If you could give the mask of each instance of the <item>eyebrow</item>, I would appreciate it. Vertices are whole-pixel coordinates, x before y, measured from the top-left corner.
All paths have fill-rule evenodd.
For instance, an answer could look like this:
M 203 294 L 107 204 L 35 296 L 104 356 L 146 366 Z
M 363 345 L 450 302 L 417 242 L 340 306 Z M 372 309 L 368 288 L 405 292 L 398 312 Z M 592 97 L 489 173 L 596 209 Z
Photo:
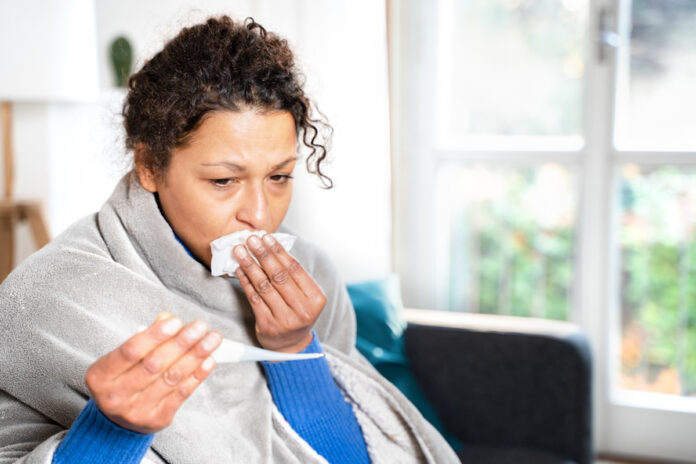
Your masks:
M 202 163 L 201 166 L 224 166 L 228 168 L 236 171 L 243 172 L 247 171 L 246 167 L 230 161 L 222 161 L 214 163 Z M 299 159 L 299 156 L 294 156 L 287 159 L 278 164 L 274 165 L 271 170 L 276 170 L 281 168 L 290 163 Z
M 281 168 L 292 162 L 294 162 L 298 160 L 299 158 L 299 156 L 293 156 L 278 164 L 272 167 L 272 170 L 276 170 Z

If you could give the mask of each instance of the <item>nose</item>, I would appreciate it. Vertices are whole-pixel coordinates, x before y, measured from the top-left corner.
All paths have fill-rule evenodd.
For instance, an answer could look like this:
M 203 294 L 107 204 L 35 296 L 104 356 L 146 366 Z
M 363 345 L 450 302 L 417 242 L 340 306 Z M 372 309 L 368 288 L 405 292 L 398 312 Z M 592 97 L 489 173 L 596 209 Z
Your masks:
M 257 185 L 250 183 L 245 186 L 239 209 L 237 211 L 237 220 L 244 223 L 253 230 L 265 230 L 270 222 L 270 208 L 262 185 Z

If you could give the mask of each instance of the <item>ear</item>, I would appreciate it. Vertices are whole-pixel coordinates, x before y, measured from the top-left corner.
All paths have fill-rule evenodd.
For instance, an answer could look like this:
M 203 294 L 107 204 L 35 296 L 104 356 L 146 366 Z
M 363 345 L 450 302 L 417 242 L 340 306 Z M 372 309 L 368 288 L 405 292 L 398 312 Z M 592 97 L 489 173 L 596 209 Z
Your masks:
M 135 168 L 141 184 L 145 189 L 152 193 L 158 192 L 158 186 L 156 177 L 149 166 L 147 162 L 148 155 L 145 148 L 141 145 L 134 148 L 134 160 Z

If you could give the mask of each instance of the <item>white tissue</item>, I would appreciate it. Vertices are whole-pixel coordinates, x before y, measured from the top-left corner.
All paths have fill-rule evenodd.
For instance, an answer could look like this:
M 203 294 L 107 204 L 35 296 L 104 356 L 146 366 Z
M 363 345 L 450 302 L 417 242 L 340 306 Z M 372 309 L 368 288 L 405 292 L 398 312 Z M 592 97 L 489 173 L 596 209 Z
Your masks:
M 239 265 L 234 256 L 232 250 L 237 245 L 245 245 L 247 238 L 254 234 L 260 238 L 267 232 L 261 231 L 242 230 L 219 238 L 211 242 L 212 259 L 211 264 L 211 274 L 214 276 L 228 275 L 233 276 Z M 282 233 L 274 233 L 270 235 L 275 238 L 286 251 L 289 251 L 297 238 L 293 235 Z M 252 253 L 249 254 L 255 259 Z

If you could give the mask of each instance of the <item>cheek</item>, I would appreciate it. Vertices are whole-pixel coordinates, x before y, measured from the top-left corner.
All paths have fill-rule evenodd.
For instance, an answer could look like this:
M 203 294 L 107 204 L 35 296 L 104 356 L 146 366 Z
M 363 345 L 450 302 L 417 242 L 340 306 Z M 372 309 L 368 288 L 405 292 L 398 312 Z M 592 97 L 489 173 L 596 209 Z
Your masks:
M 235 221 L 236 214 L 240 206 L 239 199 L 234 196 L 224 196 L 218 197 L 214 195 L 203 198 L 198 202 L 196 210 L 194 214 L 198 217 L 202 227 L 206 227 L 207 235 L 224 234 Z
M 287 191 L 273 197 L 269 202 L 269 206 L 272 212 L 272 219 L 274 228 L 277 228 L 283 220 L 288 210 L 292 196 L 292 188 L 288 188 Z
M 178 222 L 186 228 L 188 233 L 194 238 L 205 241 L 214 236 L 224 229 L 232 212 L 234 201 L 225 201 L 212 195 L 200 188 L 191 188 L 189 189 L 180 189 L 170 197 L 171 204 L 175 209 Z

